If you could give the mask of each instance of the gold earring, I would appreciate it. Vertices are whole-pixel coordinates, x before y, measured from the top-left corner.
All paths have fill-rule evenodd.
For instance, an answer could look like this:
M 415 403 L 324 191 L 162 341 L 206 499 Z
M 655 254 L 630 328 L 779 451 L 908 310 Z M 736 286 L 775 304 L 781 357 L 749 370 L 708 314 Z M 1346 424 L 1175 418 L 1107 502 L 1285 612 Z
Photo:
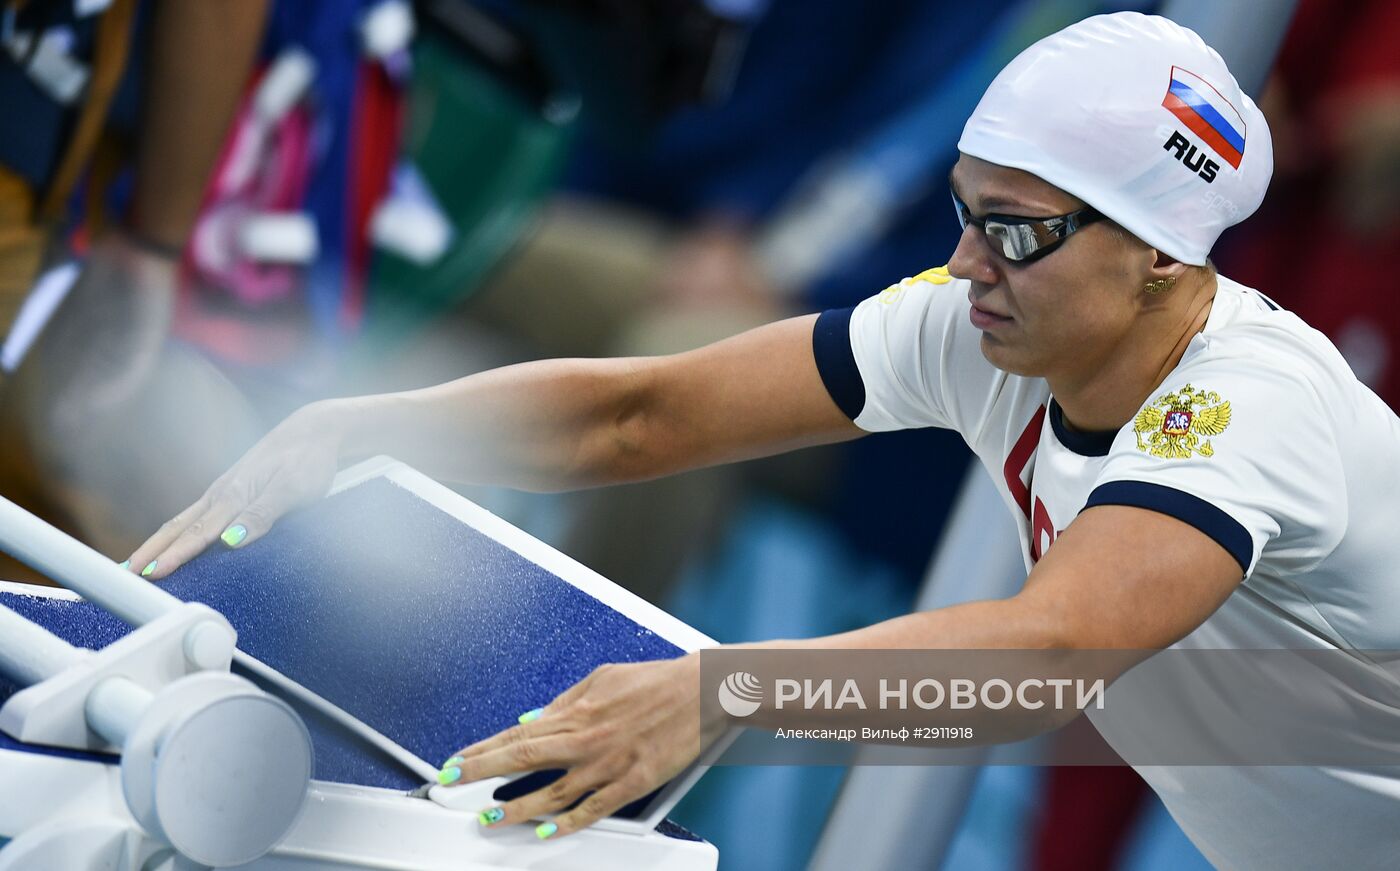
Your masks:
M 1144 287 L 1144 291 L 1149 294 L 1154 295 L 1160 294 L 1174 287 L 1177 280 L 1177 276 L 1168 276 L 1168 277 L 1147 283 Z

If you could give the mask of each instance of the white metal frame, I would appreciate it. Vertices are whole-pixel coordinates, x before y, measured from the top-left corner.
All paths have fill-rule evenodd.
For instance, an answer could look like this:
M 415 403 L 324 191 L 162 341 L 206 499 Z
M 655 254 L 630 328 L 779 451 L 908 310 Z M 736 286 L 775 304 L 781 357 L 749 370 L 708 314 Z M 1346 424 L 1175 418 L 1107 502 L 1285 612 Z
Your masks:
M 395 791 L 312 781 L 310 797 L 290 832 L 277 846 L 247 867 L 265 871 L 327 869 L 576 869 L 584 871 L 619 868 L 713 871 L 718 861 L 714 845 L 661 836 L 653 829 L 729 742 L 727 737 L 663 791 L 638 820 L 607 820 L 559 842 L 539 842 L 527 827 L 483 830 L 457 809 L 485 807 L 504 778 L 447 790 L 435 786 L 427 801 Z M 0 871 L 42 866 L 81 869 L 124 867 L 169 871 L 190 866 L 164 843 L 145 835 L 123 798 L 121 770 L 116 763 L 67 759 L 44 752 L 0 751 L 0 837 L 15 838 L 0 853 Z M 422 474 L 386 457 L 375 457 L 338 475 L 331 490 L 338 493 L 381 476 L 517 552 L 688 652 L 715 645 L 711 639 Z M 122 600 L 120 587 L 136 579 L 55 530 L 35 527 L 33 517 L 15 517 L 15 523 L 40 537 L 26 535 L 23 558 L 67 582 L 75 578 L 90 598 L 130 622 L 189 623 L 185 605 L 142 581 L 134 600 Z M 436 770 L 337 707 L 239 650 L 232 657 L 282 692 L 309 703 L 390 752 L 428 781 Z M 82 598 L 74 591 L 0 582 L 0 592 L 75 601 Z M 82 669 L 102 655 L 83 653 L 74 659 Z M 113 583 L 92 580 L 93 572 L 113 574 Z M 89 735 L 73 746 L 102 746 Z

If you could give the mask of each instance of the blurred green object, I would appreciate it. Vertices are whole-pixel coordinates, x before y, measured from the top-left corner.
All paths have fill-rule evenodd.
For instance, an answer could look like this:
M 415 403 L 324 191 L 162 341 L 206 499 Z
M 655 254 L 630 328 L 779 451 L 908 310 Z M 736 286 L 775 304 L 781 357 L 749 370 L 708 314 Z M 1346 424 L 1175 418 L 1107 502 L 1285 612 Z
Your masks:
M 428 31 L 415 40 L 403 160 L 414 164 L 454 228 L 447 252 L 433 264 L 421 265 L 391 252 L 376 248 L 370 270 L 363 344 L 371 356 L 411 338 L 418 329 L 471 295 L 528 229 L 533 216 L 558 177 L 570 141 L 579 101 L 565 94 L 534 99 L 451 40 Z

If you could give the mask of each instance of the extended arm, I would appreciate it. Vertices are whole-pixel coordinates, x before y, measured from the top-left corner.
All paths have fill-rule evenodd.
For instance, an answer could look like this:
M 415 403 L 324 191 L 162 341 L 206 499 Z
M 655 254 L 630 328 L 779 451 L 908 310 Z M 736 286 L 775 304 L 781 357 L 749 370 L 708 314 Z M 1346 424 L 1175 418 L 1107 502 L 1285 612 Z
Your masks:
M 1097 658 L 1095 678 L 1114 679 L 1101 666 L 1129 667 L 1137 660 L 1184 637 L 1216 610 L 1240 581 L 1240 564 L 1210 537 L 1174 517 L 1126 506 L 1100 506 L 1084 511 L 1057 540 L 1035 568 L 1022 592 L 1006 600 L 976 602 L 904 616 L 851 632 L 816 639 L 743 645 L 751 649 L 842 650 L 868 649 L 945 650 L 1122 650 L 1141 654 Z M 583 792 L 594 790 L 580 805 L 557 816 L 551 836 L 569 834 L 596 821 L 675 775 L 729 724 L 713 719 L 701 722 L 699 654 L 675 660 L 602 667 L 554 701 L 537 718 L 463 750 L 448 764 L 460 767 L 459 783 L 526 770 L 567 767 L 571 773 L 550 787 L 508 802 L 491 812 L 492 826 L 520 822 L 565 809 Z M 998 740 L 1016 740 L 1060 725 L 1078 711 L 1024 710 L 1014 705 L 1002 710 L 940 711 L 940 725 L 976 724 L 979 739 L 989 732 Z M 869 725 L 872 721 L 865 711 L 775 710 L 770 700 L 743 724 L 793 727 Z
M 444 479 L 536 490 L 558 490 L 639 480 L 856 437 L 862 432 L 841 414 L 828 395 L 818 375 L 811 348 L 813 316 L 777 322 L 690 352 L 655 358 L 549 360 L 510 366 L 422 390 L 340 401 L 325 408 L 343 432 L 343 457 L 387 453 Z
M 1009 599 L 973 602 L 938 610 L 910 614 L 847 633 L 799 642 L 773 642 L 777 646 L 797 645 L 817 649 L 979 649 L 1155 650 L 1167 647 L 1193 630 L 1221 605 L 1242 578 L 1239 564 L 1214 539 L 1172 516 L 1129 506 L 1107 505 L 1086 509 L 1059 537 L 1033 569 L 1022 591 Z
M 829 397 L 816 368 L 812 348 L 813 316 L 774 323 L 695 351 L 659 358 L 542 361 L 501 368 L 418 391 L 318 402 L 293 414 L 257 444 L 194 504 L 167 523 L 132 555 L 129 566 L 151 578 L 162 578 L 221 536 L 232 547 L 258 538 L 286 511 L 324 495 L 336 470 L 351 458 L 387 453 L 442 479 L 534 490 L 560 490 L 643 479 L 861 435 Z

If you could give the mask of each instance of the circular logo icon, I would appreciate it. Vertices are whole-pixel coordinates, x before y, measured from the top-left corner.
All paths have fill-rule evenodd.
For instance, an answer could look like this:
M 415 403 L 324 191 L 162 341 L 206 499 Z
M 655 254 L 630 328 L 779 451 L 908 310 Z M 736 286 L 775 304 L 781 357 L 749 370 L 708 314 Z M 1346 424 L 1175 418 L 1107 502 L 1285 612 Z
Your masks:
M 746 717 L 757 711 L 762 701 L 762 690 L 760 681 L 748 672 L 735 672 L 726 677 L 718 689 L 718 700 L 724 711 L 733 717 Z

